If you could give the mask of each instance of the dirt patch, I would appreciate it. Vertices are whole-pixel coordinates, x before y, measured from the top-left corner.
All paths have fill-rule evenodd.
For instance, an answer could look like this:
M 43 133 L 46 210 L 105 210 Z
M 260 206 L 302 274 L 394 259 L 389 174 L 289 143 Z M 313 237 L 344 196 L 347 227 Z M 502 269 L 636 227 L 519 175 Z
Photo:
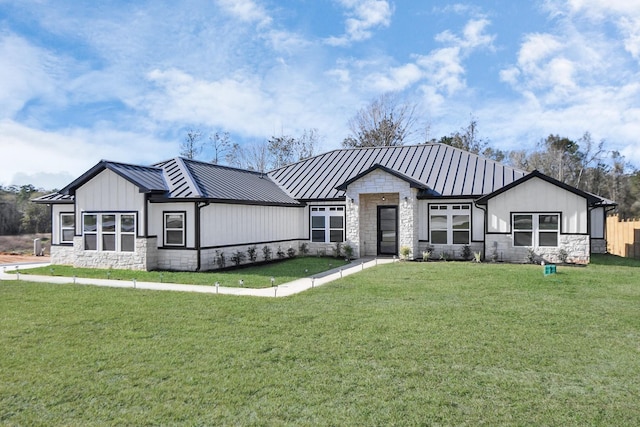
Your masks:
M 0 253 L 0 265 L 5 264 L 31 263 L 45 263 L 50 262 L 50 256 L 38 256 L 38 257 L 31 255 L 20 255 L 4 254 Z
M 0 236 L 0 254 L 17 255 L 33 255 L 34 243 L 34 239 L 39 238 L 45 251 L 45 255 L 49 255 L 49 249 L 51 241 L 50 238 L 50 234 L 29 234 L 5 236 Z

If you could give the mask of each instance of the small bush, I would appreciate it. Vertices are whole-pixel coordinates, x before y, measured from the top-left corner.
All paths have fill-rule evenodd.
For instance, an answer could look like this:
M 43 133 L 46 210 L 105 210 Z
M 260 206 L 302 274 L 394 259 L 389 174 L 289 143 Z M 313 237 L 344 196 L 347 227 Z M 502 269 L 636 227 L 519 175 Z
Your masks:
M 296 256 L 296 250 L 294 248 L 290 247 L 287 251 L 287 256 L 290 258 L 292 258 Z
M 425 262 L 427 262 L 430 258 L 432 254 L 432 250 L 426 250 L 422 252 L 422 260 Z
M 255 262 L 257 259 L 257 247 L 254 245 L 247 248 L 247 252 L 249 259 L 251 262 Z
M 265 245 L 262 249 L 264 260 L 267 261 L 271 260 L 272 256 L 272 249 L 267 245 Z
M 232 255 L 230 259 L 236 266 L 239 266 L 246 258 L 246 254 L 243 252 L 239 250 L 232 254 Z
M 480 251 L 478 252 L 474 252 L 474 257 L 473 261 L 477 263 L 481 263 L 482 261 L 482 252 Z
M 353 247 L 350 244 L 346 243 L 348 244 L 344 244 L 342 249 L 345 255 L 345 259 L 350 260 L 352 259 L 354 251 Z
M 568 254 L 566 250 L 562 249 L 561 248 L 558 252 L 558 257 L 561 263 L 566 263 L 568 258 Z
M 301 243 L 299 247 L 299 252 L 302 256 L 306 256 L 309 252 L 309 248 L 307 243 Z
M 462 257 L 464 260 L 468 260 L 471 259 L 472 253 L 471 249 L 469 245 L 464 245 L 462 248 Z
M 216 259 L 216 264 L 217 264 L 219 268 L 224 268 L 226 265 L 226 258 L 224 252 L 217 250 L 215 251 Z
M 440 254 L 440 260 L 445 261 L 445 262 L 449 260 L 450 256 L 448 252 L 444 251 Z
M 495 240 L 493 243 L 493 250 L 491 256 L 491 261 L 495 263 L 496 262 L 499 260 L 499 257 L 497 249 L 498 245 L 498 244 Z
M 532 264 L 536 264 L 537 255 L 536 254 L 532 249 L 528 249 L 527 258 L 528 263 Z
M 333 254 L 335 258 L 340 258 L 342 254 L 342 246 L 341 242 L 336 242 L 335 246 L 333 248 Z
M 282 249 L 279 245 L 276 253 L 278 258 L 280 259 L 284 259 L 286 255 L 284 251 Z
M 406 260 L 408 260 L 409 259 L 412 252 L 412 250 L 410 247 L 406 246 L 402 246 L 400 249 L 400 253 L 401 259 Z

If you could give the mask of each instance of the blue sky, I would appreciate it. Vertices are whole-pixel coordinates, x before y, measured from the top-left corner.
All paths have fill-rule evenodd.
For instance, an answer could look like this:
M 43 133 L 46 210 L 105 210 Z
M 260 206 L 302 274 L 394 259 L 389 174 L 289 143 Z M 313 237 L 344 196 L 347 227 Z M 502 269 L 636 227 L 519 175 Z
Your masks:
M 640 166 L 640 2 L 621 0 L 490 0 L 465 2 L 357 0 L 237 0 L 138 1 L 0 0 L 0 185 L 29 183 L 46 188 L 62 187 L 102 159 L 146 165 L 175 156 L 188 128 L 208 133 L 229 131 L 233 140 L 247 146 L 281 134 L 300 136 L 305 129 L 317 128 L 321 139 L 319 152 L 337 148 L 348 133 L 347 121 L 361 108 L 385 92 L 397 92 L 400 99 L 415 105 L 419 125 L 410 142 L 415 143 L 449 134 L 467 125 L 472 117 L 478 122 L 480 136 L 501 150 L 533 149 L 538 141 L 552 133 L 578 140 L 587 130 L 595 141 L 605 140 L 607 149 L 620 151 L 633 165 Z

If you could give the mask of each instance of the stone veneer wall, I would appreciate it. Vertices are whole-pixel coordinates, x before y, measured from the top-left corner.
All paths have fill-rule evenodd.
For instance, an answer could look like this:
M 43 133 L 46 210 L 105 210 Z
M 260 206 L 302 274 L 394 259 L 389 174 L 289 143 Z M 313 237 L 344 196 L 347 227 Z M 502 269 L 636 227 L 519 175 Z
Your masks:
M 559 255 L 559 250 L 563 249 L 568 253 L 567 261 L 580 264 L 585 264 L 589 262 L 590 256 L 589 236 L 585 235 L 559 235 L 558 247 L 544 247 L 532 248 L 535 254 L 537 259 L 547 262 L 555 263 L 560 262 Z M 512 247 L 512 235 L 500 235 L 487 235 L 485 260 L 490 260 L 494 252 L 497 252 L 498 260 L 507 262 L 524 263 L 528 262 L 529 254 L 529 247 Z
M 162 248 L 158 250 L 158 268 L 163 270 L 184 271 L 196 271 L 198 251 L 194 249 L 168 249 Z M 209 271 L 221 268 L 218 264 L 218 259 L 222 253 L 225 259 L 225 267 L 230 267 L 235 265 L 231 258 L 238 251 L 244 252 L 245 258 L 240 265 L 251 264 L 247 252 L 248 248 L 255 245 L 250 244 L 246 245 L 230 246 L 216 249 L 210 248 L 201 250 L 201 271 Z M 286 253 L 290 247 L 296 250 L 296 256 L 300 254 L 300 245 L 304 241 L 294 240 L 282 242 L 265 244 L 256 244 L 257 263 L 264 260 L 263 247 L 268 246 L 272 249 L 271 258 L 273 260 L 278 259 L 277 252 L 279 247 Z M 333 252 L 329 251 L 326 253 L 330 254 Z M 310 255 L 314 254 L 310 251 Z
M 412 249 L 411 258 L 415 258 L 419 249 L 418 242 L 418 217 L 417 190 L 411 188 L 407 182 L 381 170 L 375 170 L 364 177 L 350 184 L 346 192 L 346 240 L 354 249 L 354 257 L 369 256 L 375 256 L 377 252 L 377 206 L 384 205 L 393 205 L 398 206 L 398 250 L 405 245 Z M 381 200 L 384 195 L 385 201 Z
M 423 251 L 430 250 L 432 251 L 430 259 L 438 260 L 444 257 L 449 260 L 462 260 L 463 245 L 455 244 L 457 245 L 431 244 L 428 242 L 420 242 L 419 249 L 419 253 L 415 255 L 415 257 L 421 259 Z M 484 259 L 484 242 L 471 242 L 469 246 L 471 250 L 471 259 L 473 259 L 474 253 L 481 252 Z
M 135 248 L 134 252 L 85 251 L 83 248 L 83 236 L 76 236 L 74 239 L 72 262 L 73 267 L 104 268 L 122 269 L 139 270 L 151 270 L 157 268 L 157 238 L 153 237 L 145 238 L 137 237 L 135 243 Z M 63 259 L 61 255 L 55 259 Z M 69 259 L 68 253 L 64 259 Z
M 52 264 L 57 265 L 74 265 L 74 247 L 70 245 L 66 246 L 58 245 L 52 245 L 50 248 L 50 260 Z

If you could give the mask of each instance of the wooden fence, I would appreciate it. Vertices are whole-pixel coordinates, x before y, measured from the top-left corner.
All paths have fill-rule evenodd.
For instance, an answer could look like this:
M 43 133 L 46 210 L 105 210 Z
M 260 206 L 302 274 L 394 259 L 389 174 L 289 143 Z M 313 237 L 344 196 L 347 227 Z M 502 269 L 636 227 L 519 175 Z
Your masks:
M 618 215 L 611 215 L 607 217 L 606 225 L 607 239 L 607 249 L 609 253 L 624 257 L 640 259 L 640 219 L 628 220 L 619 220 Z

